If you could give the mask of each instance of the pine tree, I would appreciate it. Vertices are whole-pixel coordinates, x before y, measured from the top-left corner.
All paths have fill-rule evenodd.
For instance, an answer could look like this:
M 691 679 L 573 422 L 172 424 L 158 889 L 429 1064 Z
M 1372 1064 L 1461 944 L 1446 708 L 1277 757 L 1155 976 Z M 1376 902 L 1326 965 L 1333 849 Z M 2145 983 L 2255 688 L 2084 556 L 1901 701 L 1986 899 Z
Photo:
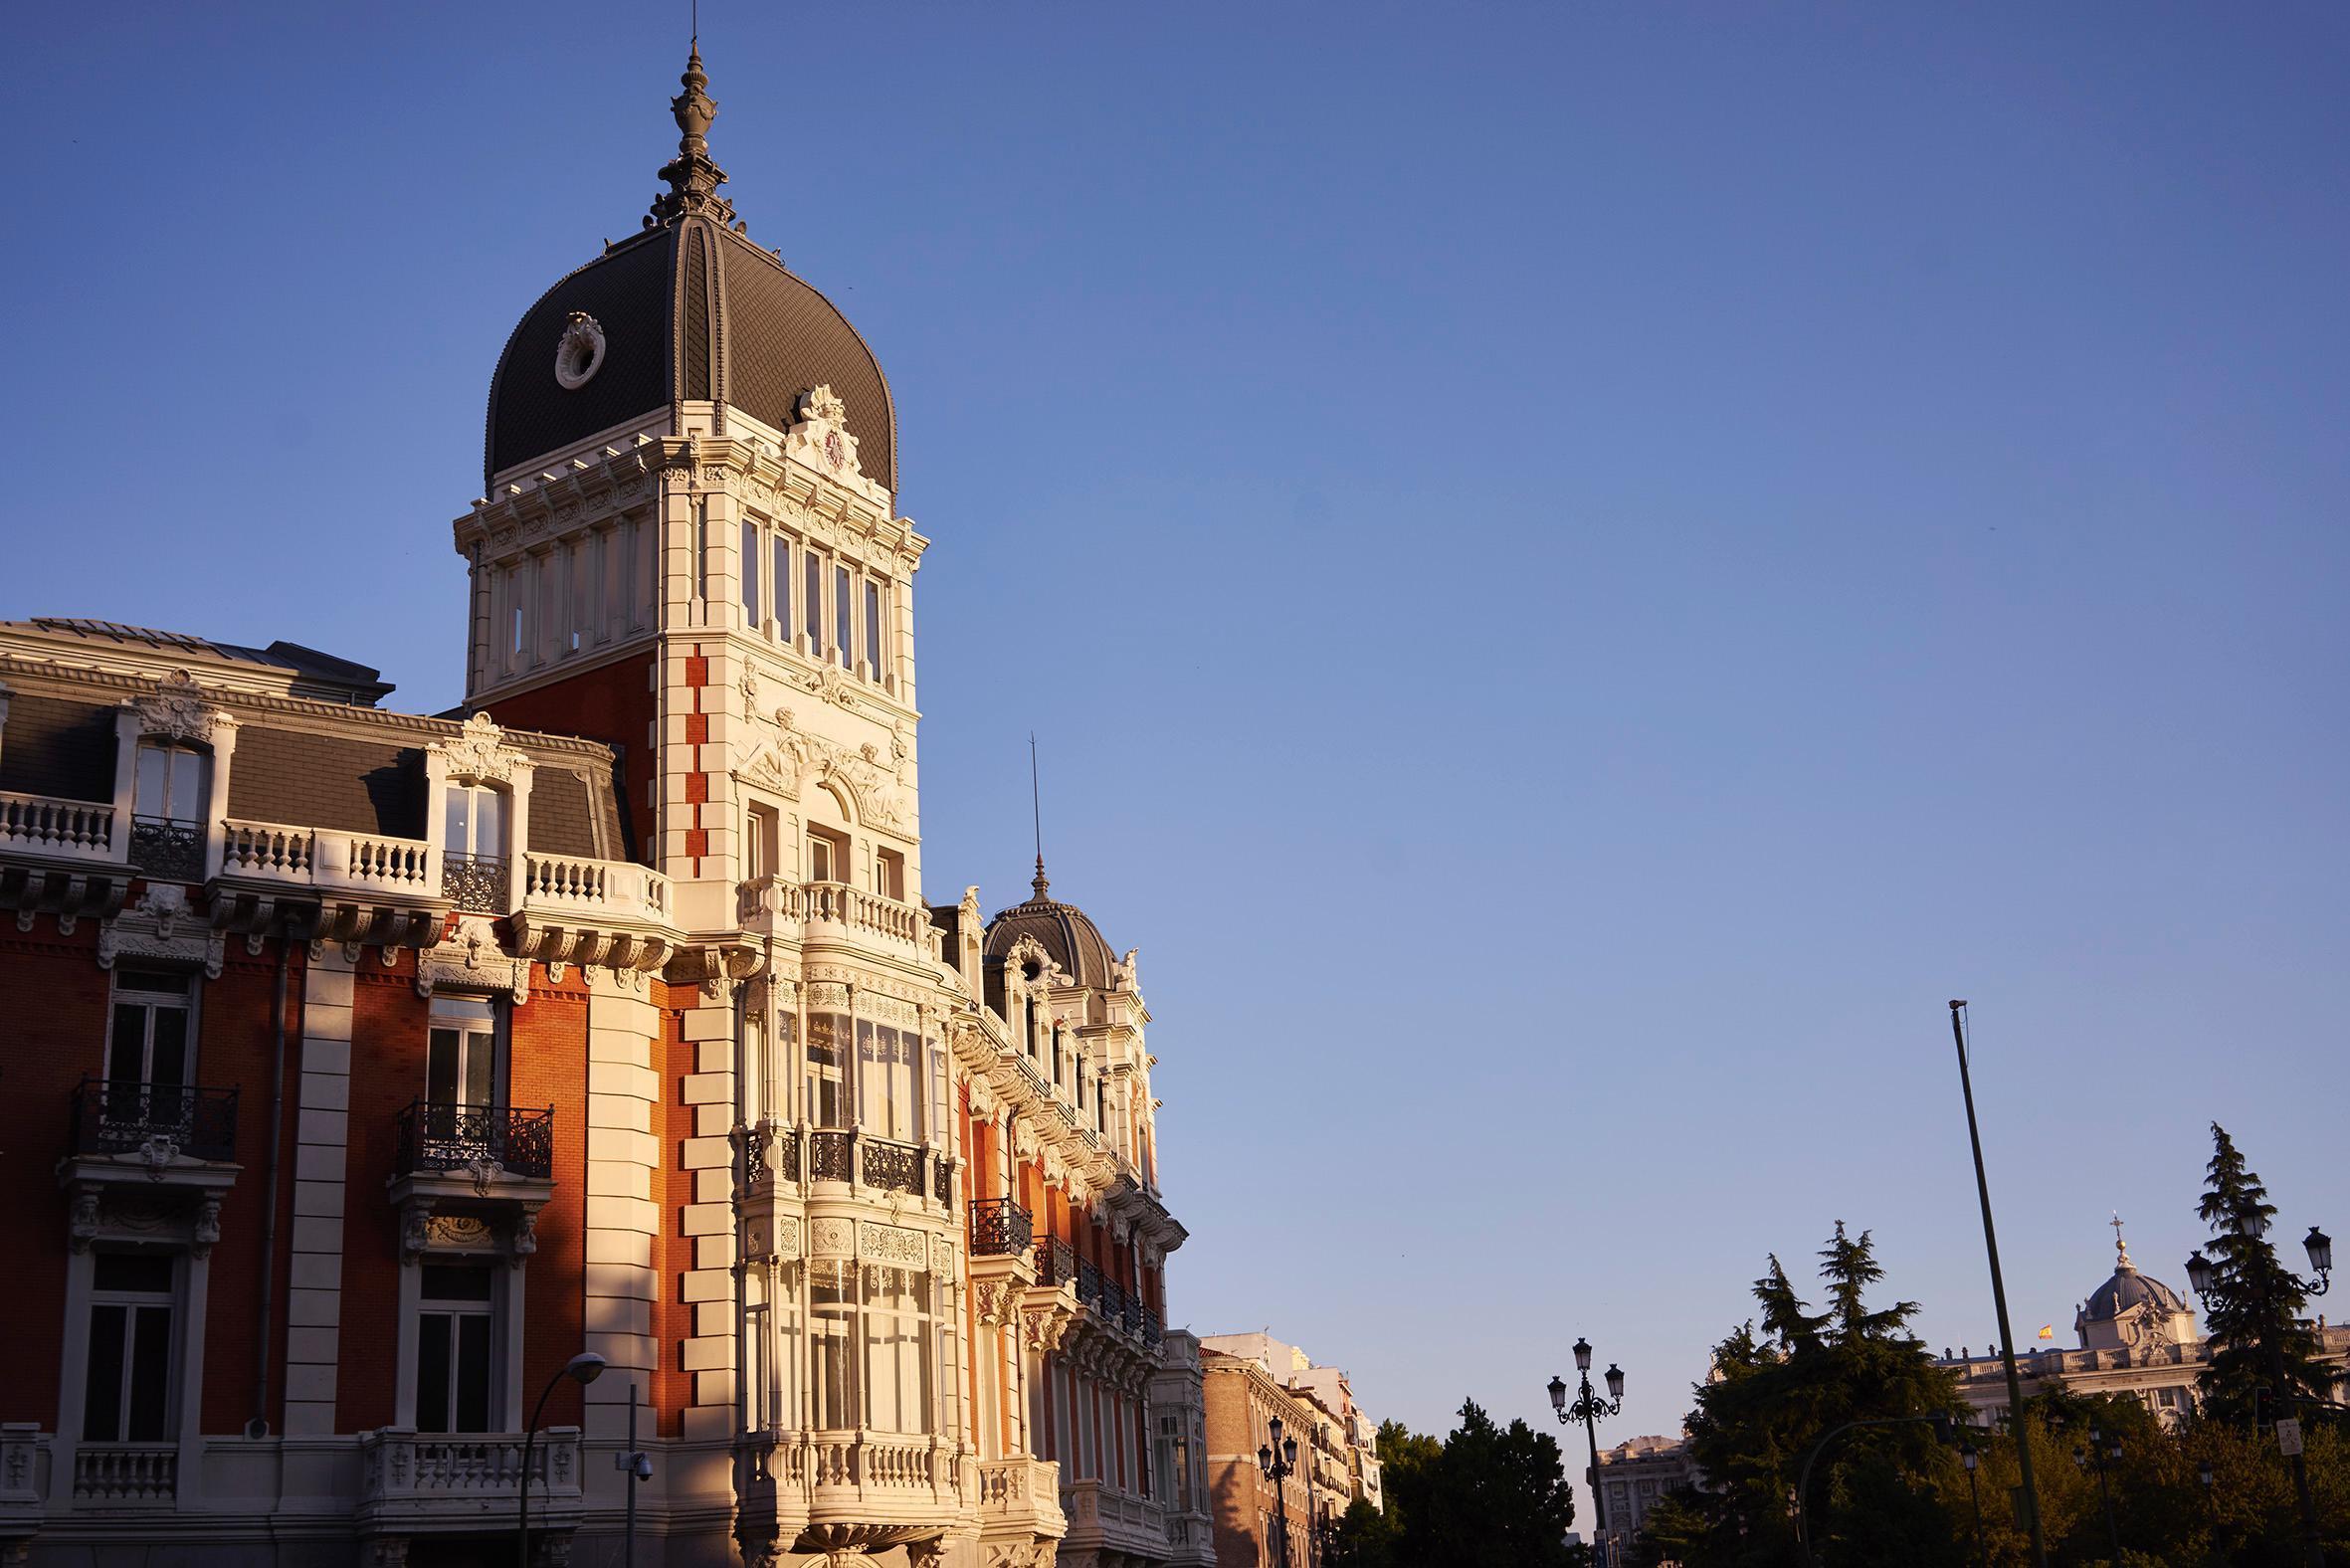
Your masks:
M 2317 1339 L 2300 1317 L 2308 1299 L 2300 1278 L 2282 1265 L 2266 1236 L 2276 1212 L 2261 1182 L 2224 1128 L 2212 1123 L 2215 1151 L 2207 1167 L 2207 1188 L 2197 1212 L 2215 1233 L 2209 1247 L 2215 1278 L 2206 1306 L 2205 1332 L 2216 1348 L 2199 1381 L 2206 1413 L 2223 1421 L 2244 1421 L 2252 1417 L 2255 1387 L 2267 1389 L 2260 1397 L 2264 1418 L 2286 1413 L 2279 1394 L 2326 1397 L 2328 1381 L 2316 1362 Z

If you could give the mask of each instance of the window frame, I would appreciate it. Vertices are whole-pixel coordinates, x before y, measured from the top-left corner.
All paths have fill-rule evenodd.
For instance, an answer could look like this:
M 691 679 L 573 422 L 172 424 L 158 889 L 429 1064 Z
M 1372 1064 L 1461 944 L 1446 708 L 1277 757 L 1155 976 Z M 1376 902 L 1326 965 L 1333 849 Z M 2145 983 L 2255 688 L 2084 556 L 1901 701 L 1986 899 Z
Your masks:
M 418 1293 L 414 1314 L 416 1353 L 412 1372 L 415 1431 L 443 1435 L 501 1432 L 511 1421 L 502 1409 L 506 1347 L 501 1329 L 506 1310 L 504 1272 L 490 1260 L 420 1260 Z M 436 1317 L 447 1321 L 448 1346 L 445 1363 L 443 1426 L 430 1426 L 425 1403 L 428 1323 Z M 482 1324 L 481 1405 L 483 1424 L 479 1429 L 459 1424 L 464 1411 L 462 1383 L 467 1371 L 460 1349 L 463 1323 Z M 452 1270 L 481 1274 L 486 1289 L 481 1297 L 433 1295 L 427 1282 L 435 1270 Z
M 84 1306 L 86 1326 L 82 1406 L 78 1441 L 82 1446 L 103 1448 L 168 1445 L 179 1438 L 184 1362 L 181 1333 L 187 1311 L 187 1255 L 114 1247 L 93 1251 L 89 1294 Z M 162 1311 L 165 1360 L 160 1406 L 154 1436 L 129 1436 L 138 1368 L 138 1331 L 142 1312 Z M 111 1309 L 123 1311 L 112 1437 L 91 1436 L 93 1380 L 99 1369 L 98 1314 Z M 162 1259 L 170 1266 L 171 1283 L 161 1291 L 99 1285 L 98 1278 L 103 1261 L 114 1258 Z

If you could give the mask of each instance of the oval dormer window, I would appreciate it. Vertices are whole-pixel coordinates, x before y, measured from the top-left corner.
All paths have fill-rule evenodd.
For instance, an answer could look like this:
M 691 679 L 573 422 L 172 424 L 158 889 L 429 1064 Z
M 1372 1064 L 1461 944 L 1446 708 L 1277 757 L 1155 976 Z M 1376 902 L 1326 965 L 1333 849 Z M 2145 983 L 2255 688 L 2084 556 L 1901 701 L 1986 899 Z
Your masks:
M 599 371 L 605 355 L 605 336 L 599 323 L 591 316 L 581 312 L 573 312 L 558 345 L 555 367 L 556 380 L 565 390 L 576 390 L 584 386 Z

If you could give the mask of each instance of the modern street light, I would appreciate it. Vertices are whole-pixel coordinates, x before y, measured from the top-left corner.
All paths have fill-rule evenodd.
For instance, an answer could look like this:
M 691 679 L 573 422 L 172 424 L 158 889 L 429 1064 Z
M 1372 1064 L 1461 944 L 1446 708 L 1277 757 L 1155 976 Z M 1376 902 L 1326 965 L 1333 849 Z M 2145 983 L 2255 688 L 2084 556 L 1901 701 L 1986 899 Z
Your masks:
M 1568 1400 L 1568 1385 L 1555 1375 L 1547 1387 L 1554 1411 L 1563 1426 L 1580 1421 L 1586 1429 L 1591 1464 L 1587 1476 L 1593 1499 L 1595 1540 L 1604 1540 L 1606 1531 L 1605 1508 L 1602 1500 L 1596 1445 L 1596 1419 L 1620 1415 L 1626 1374 L 1612 1362 L 1603 1375 L 1609 1397 L 1603 1401 L 1594 1390 L 1589 1377 L 1594 1348 L 1580 1335 L 1572 1350 L 1579 1375 L 1579 1393 L 1571 1405 Z
M 2283 1285 L 2310 1297 L 2327 1294 L 2333 1263 L 2331 1238 L 2313 1224 L 2302 1243 L 2315 1278 L 2283 1273 Z M 2305 1561 L 2313 1568 L 2322 1568 L 2325 1562 L 2316 1507 L 2303 1454 L 2295 1453 L 2289 1458 L 2303 1524 Z M 2198 1248 L 2186 1265 L 2191 1289 L 2203 1300 L 2208 1316 L 2212 1294 L 2225 1293 L 2228 1283 L 2218 1267 Z M 2266 1347 L 2271 1380 L 2278 1398 L 2291 1400 L 2281 1344 L 2272 1339 Z M 2256 1216 L 2238 1229 L 2237 1235 L 2254 1238 L 2266 1234 L 2268 1220 Z
M 582 1352 L 572 1358 L 550 1378 L 537 1401 L 526 1434 L 522 1452 L 518 1490 L 517 1568 L 529 1568 L 527 1499 L 529 1488 L 531 1454 L 539 1421 L 548 1398 L 563 1379 L 569 1378 L 583 1386 L 592 1383 L 606 1369 L 606 1358 L 594 1352 Z
M 1274 1489 L 1279 1561 L 1285 1567 L 1290 1563 L 1288 1527 L 1285 1508 L 1285 1492 L 1281 1483 L 1296 1470 L 1297 1444 L 1293 1436 L 1284 1438 L 1282 1421 L 1276 1416 L 1269 1422 L 1270 1443 L 1260 1447 L 1258 1455 L 1263 1472 Z
M 1960 1457 L 1968 1477 L 1975 1524 L 1974 1532 L 1979 1568 L 1987 1568 L 1987 1547 L 1985 1541 L 1977 1472 L 1979 1464 L 1979 1453 L 1970 1442 L 1961 1446 Z

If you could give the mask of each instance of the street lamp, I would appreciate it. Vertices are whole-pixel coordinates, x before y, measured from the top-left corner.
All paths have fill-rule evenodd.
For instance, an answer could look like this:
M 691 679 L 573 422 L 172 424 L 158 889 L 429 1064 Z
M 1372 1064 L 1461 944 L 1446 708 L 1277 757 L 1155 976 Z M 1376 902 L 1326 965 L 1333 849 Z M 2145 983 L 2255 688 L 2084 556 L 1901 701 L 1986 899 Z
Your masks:
M 2313 1224 L 2302 1243 L 2315 1278 L 2306 1278 L 2279 1270 L 2281 1288 L 2320 1297 L 2328 1292 L 2333 1260 L 2331 1238 Z M 2303 1455 L 2295 1453 L 2289 1459 L 2302 1518 L 2304 1561 L 2313 1568 L 2323 1568 L 2324 1558 L 2316 1506 Z M 2213 1294 L 2227 1295 L 2234 1280 L 2224 1277 L 2221 1272 L 2198 1248 L 2186 1266 L 2192 1291 L 2204 1302 L 2208 1319 Z M 2269 1373 L 2278 1398 L 2292 1400 L 2281 1344 L 2271 1337 L 2266 1347 Z M 2268 1220 L 2255 1213 L 2236 1225 L 2237 1236 L 2255 1238 L 2266 1233 Z
M 2093 1421 L 2089 1429 L 2089 1458 L 2093 1459 L 2102 1507 L 2114 1558 L 2118 1560 L 2121 1553 L 2116 1522 L 2112 1508 L 2106 1473 L 2106 1462 L 2108 1457 L 2117 1462 L 2123 1453 L 2119 1435 L 2115 1435 L 2109 1446 L 2100 1425 Z M 2076 1449 L 2076 1461 L 2087 1467 Z
M 1571 1405 L 1568 1399 L 1568 1385 L 1555 1375 L 1547 1387 L 1554 1410 L 1563 1426 L 1580 1421 L 1586 1428 L 1590 1458 L 1589 1480 L 1593 1501 L 1595 1539 L 1605 1539 L 1606 1524 L 1599 1476 L 1596 1443 L 1596 1419 L 1620 1415 L 1626 1374 L 1612 1362 L 1603 1375 L 1609 1397 L 1603 1401 L 1593 1389 L 1589 1375 L 1594 1350 L 1587 1340 L 1580 1335 L 1572 1349 L 1579 1376 L 1579 1392 Z
M 1295 1471 L 1297 1457 L 1297 1443 L 1293 1437 L 1284 1438 L 1282 1421 L 1276 1415 L 1269 1423 L 1270 1442 L 1260 1447 L 1258 1454 L 1263 1473 L 1273 1486 L 1276 1509 L 1279 1561 L 1286 1567 L 1290 1560 L 1283 1480 Z
M 572 1358 L 549 1379 L 534 1408 L 522 1451 L 518 1489 L 517 1568 L 529 1568 L 527 1499 L 529 1487 L 531 1453 L 539 1420 L 547 1400 L 560 1382 L 569 1377 L 582 1386 L 592 1383 L 606 1369 L 606 1358 L 594 1352 L 582 1352 Z
M 1985 1542 L 1977 1472 L 1979 1464 L 1979 1453 L 1971 1443 L 1964 1443 L 1960 1451 L 1960 1457 L 1968 1478 L 1975 1523 L 1974 1533 L 1979 1568 L 1987 1568 L 1987 1548 Z

